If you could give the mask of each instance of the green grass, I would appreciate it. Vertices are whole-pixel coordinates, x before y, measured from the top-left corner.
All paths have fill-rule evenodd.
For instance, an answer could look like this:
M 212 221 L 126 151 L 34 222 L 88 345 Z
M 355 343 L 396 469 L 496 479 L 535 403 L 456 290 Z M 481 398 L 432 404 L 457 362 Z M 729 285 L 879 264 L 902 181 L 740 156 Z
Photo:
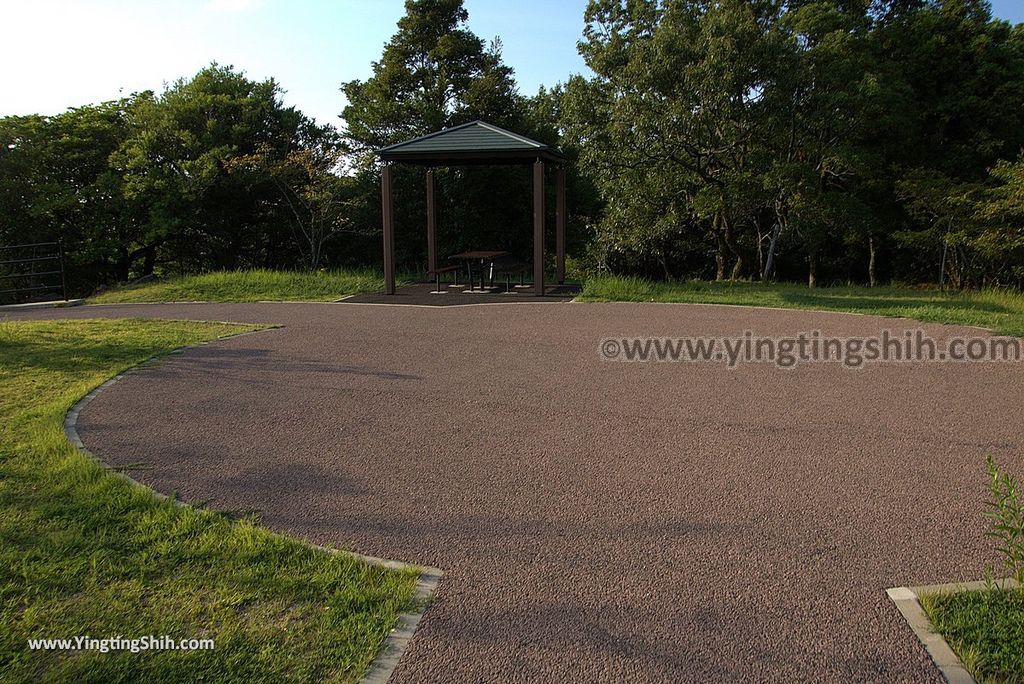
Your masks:
M 701 281 L 658 282 L 634 277 L 599 276 L 586 279 L 579 300 L 584 301 L 672 302 L 727 304 L 861 313 L 909 318 L 929 322 L 980 326 L 1002 334 L 1024 336 L 1024 293 L 990 290 L 959 293 L 935 289 L 842 287 L 809 288 L 802 284 L 716 283 Z M 383 291 L 383 280 L 379 273 L 371 270 L 341 270 L 321 272 L 252 270 L 248 271 L 224 271 L 192 276 L 185 276 L 113 290 L 90 298 L 89 304 L 185 301 L 248 302 L 259 301 L 331 301 L 350 294 Z
M 981 683 L 1024 682 L 1024 590 L 989 590 L 925 595 L 921 597 L 921 603 L 933 626 L 949 643 L 967 669 Z
M 990 290 L 960 293 L 930 289 L 919 289 L 888 287 L 829 287 L 809 288 L 801 284 L 765 284 L 741 282 L 712 283 L 704 281 L 657 282 L 639 278 L 603 276 L 586 280 L 580 299 L 584 301 L 674 302 L 724 304 L 851 312 L 909 318 L 929 322 L 979 326 L 1001 334 L 1024 336 L 1024 293 Z
M 213 511 L 178 506 L 114 475 L 74 449 L 63 434 L 63 415 L 80 397 L 111 376 L 154 355 L 248 329 L 224 324 L 132 320 L 106 321 L 0 322 L 0 681 L 112 682 L 201 681 L 215 682 L 350 681 L 359 677 L 374 657 L 397 617 L 412 601 L 415 573 L 387 571 L 342 554 L 331 554 L 263 529 L 249 519 L 234 520 Z M 30 651 L 26 639 L 80 636 L 137 638 L 148 635 L 216 639 L 214 651 L 80 652 Z
M 90 298 L 89 303 L 118 303 L 188 301 L 244 302 L 267 301 L 332 301 L 346 295 L 368 292 L 379 292 L 383 290 L 383 277 L 373 270 L 340 270 L 311 272 L 256 270 L 222 271 L 198 275 L 183 276 L 111 290 Z

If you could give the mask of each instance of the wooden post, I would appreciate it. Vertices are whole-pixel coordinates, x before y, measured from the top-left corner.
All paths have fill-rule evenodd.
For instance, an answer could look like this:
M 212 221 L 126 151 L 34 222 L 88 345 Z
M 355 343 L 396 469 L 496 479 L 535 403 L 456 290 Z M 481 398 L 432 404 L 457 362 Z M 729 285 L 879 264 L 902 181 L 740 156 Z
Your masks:
M 537 159 L 533 165 L 533 190 L 534 200 L 533 209 L 534 231 L 534 252 L 533 256 L 534 286 L 534 296 L 544 296 L 544 251 L 545 229 L 545 206 L 544 183 L 545 164 L 542 159 Z
M 436 273 L 437 267 L 437 224 L 435 198 L 435 178 L 434 171 L 432 168 L 427 170 L 426 177 L 426 193 L 427 229 L 427 263 L 428 271 Z
M 566 173 L 564 165 L 560 165 L 557 170 L 556 218 L 556 281 L 559 285 L 563 285 L 565 281 L 566 229 Z
M 394 295 L 396 290 L 395 279 L 395 253 L 392 174 L 391 164 L 385 164 L 382 171 L 382 208 L 383 230 L 383 253 L 385 294 Z

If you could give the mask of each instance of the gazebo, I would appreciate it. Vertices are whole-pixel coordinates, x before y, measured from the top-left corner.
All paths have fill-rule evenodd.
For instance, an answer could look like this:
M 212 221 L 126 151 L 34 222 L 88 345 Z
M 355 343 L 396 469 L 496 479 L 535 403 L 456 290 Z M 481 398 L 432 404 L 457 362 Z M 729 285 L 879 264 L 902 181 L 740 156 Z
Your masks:
M 439 131 L 380 149 L 377 154 L 384 163 L 382 174 L 382 207 L 385 293 L 395 295 L 395 228 L 394 223 L 392 166 L 395 162 L 426 166 L 427 215 L 426 220 L 428 271 L 435 272 L 438 267 L 434 167 L 470 165 L 533 165 L 533 271 L 534 295 L 544 295 L 545 185 L 545 168 L 549 163 L 557 168 L 556 221 L 556 282 L 564 285 L 565 268 L 566 180 L 563 156 L 556 148 L 479 120 Z

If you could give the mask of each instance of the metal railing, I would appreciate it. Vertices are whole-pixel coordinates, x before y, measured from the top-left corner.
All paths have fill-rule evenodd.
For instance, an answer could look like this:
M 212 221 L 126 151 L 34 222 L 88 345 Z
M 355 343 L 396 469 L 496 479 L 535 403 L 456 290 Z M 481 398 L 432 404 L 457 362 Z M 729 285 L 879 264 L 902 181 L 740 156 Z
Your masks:
M 67 300 L 64 251 L 60 241 L 0 246 L 0 303 L 22 303 L 59 294 L 62 299 Z

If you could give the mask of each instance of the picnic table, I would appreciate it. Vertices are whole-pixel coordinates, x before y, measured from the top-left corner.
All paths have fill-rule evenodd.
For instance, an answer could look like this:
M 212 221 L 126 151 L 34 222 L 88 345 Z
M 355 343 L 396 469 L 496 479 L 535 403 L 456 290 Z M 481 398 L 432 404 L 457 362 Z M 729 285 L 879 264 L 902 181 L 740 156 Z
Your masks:
M 493 267 L 495 260 L 509 255 L 507 251 L 492 250 L 471 250 L 451 255 L 449 258 L 453 260 L 461 261 L 465 264 L 469 280 L 469 291 L 474 293 L 474 285 L 475 281 L 473 271 L 474 265 L 478 266 L 480 274 L 480 292 L 484 291 L 484 286 L 485 276 L 490 266 L 491 278 L 493 282 Z

